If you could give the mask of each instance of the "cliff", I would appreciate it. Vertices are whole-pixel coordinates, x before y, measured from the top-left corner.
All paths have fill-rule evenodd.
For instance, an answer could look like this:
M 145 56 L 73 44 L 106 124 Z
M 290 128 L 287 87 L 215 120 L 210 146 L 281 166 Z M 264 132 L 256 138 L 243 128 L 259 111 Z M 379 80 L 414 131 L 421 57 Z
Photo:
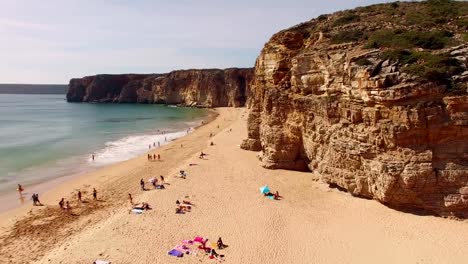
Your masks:
M 434 214 L 468 217 L 468 125 L 467 56 L 468 2 L 441 1 L 401 2 L 365 7 L 323 16 L 275 34 L 265 45 L 256 63 L 248 122 L 248 138 L 242 143 L 241 148 L 260 151 L 259 157 L 266 168 L 317 171 L 325 183 L 344 189 L 353 195 L 377 200 L 392 207 L 404 210 L 422 210 Z
M 253 69 L 241 69 L 234 68 L 222 70 L 216 69 L 192 70 L 181 70 L 175 71 L 165 74 L 137 74 L 103 75 L 90 76 L 82 78 L 71 79 L 66 99 L 70 102 L 96 102 L 119 103 L 154 103 L 173 104 L 189 106 L 210 107 L 221 107 L 226 106 L 239 107 L 245 105 L 249 91 L 249 84 L 253 76 Z

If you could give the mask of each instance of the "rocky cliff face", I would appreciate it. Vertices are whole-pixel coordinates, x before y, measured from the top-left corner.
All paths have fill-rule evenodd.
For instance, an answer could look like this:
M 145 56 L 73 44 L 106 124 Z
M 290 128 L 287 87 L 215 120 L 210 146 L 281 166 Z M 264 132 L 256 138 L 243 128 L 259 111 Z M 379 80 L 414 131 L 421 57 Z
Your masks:
M 67 96 L 68 102 L 98 102 L 121 103 L 154 103 L 175 104 L 188 106 L 211 107 L 219 107 L 226 106 L 239 107 L 245 105 L 249 91 L 249 84 L 253 76 L 253 69 L 240 69 L 234 68 L 222 70 L 217 69 L 195 70 L 184 70 L 174 71 L 167 74 L 157 74 L 141 75 L 133 74 L 111 75 L 99 75 L 70 80 L 69 89 Z
M 248 123 L 248 137 L 242 144 L 242 148 L 261 152 L 259 156 L 264 166 L 273 169 L 314 170 L 318 172 L 325 182 L 345 189 L 355 196 L 375 199 L 390 206 L 402 209 L 423 209 L 432 213 L 468 217 L 468 125 L 467 60 L 466 27 L 456 19 L 466 19 L 466 13 L 434 25 L 433 29 L 446 30 L 449 41 L 439 39 L 443 44 L 423 48 L 424 43 L 413 43 L 410 37 L 425 29 L 420 23 L 411 24 L 404 12 L 415 15 L 411 10 L 428 10 L 426 3 L 401 3 L 389 5 L 379 5 L 320 17 L 274 35 L 265 46 L 257 60 L 252 88 L 251 107 Z M 385 44 L 388 38 L 379 38 L 379 33 L 402 42 Z M 457 10 L 467 10 L 465 2 Z M 387 16 L 390 9 L 392 16 Z

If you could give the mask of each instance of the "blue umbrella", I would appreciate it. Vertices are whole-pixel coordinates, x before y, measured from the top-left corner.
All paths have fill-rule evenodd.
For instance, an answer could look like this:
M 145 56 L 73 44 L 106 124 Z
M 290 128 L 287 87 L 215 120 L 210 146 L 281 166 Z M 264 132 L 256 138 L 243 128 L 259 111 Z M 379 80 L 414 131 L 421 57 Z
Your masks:
M 265 193 L 269 193 L 270 192 L 270 188 L 266 185 L 264 186 L 263 186 L 259 188 L 260 192 L 264 194 Z

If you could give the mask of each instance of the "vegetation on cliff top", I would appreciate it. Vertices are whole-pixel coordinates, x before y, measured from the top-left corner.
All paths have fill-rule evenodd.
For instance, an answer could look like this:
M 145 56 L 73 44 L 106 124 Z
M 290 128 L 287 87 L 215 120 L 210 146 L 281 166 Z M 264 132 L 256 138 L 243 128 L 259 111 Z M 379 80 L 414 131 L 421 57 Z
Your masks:
M 441 82 L 449 84 L 451 76 L 461 73 L 464 69 L 458 61 L 451 58 L 445 49 L 450 47 L 468 43 L 468 2 L 464 1 L 440 0 L 429 0 L 421 2 L 396 2 L 388 4 L 380 4 L 343 11 L 330 15 L 322 15 L 311 21 L 297 26 L 292 29 L 305 33 L 304 36 L 317 35 L 320 31 L 333 44 L 340 44 L 354 42 L 361 44 L 364 49 L 382 49 L 381 58 L 400 62 L 403 72 L 416 76 L 428 81 Z M 362 66 L 372 64 L 364 58 L 355 63 Z

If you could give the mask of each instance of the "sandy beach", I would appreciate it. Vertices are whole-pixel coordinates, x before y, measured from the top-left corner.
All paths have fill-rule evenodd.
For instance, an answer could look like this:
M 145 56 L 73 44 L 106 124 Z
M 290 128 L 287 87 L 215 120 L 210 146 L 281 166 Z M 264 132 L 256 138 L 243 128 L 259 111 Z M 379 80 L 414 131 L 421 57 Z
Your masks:
M 240 149 L 239 145 L 246 136 L 247 108 L 219 108 L 217 118 L 188 135 L 150 153 L 161 154 L 161 161 L 148 162 L 146 155 L 100 169 L 94 172 L 74 178 L 41 195 L 42 207 L 24 206 L 0 215 L 0 263 L 93 263 L 97 258 L 115 263 L 212 263 L 217 262 L 201 252 L 179 258 L 170 256 L 166 253 L 183 240 L 201 236 L 214 243 L 220 236 L 228 247 L 217 252 L 224 255 L 224 263 L 466 263 L 468 254 L 468 222 L 431 216 L 422 216 L 393 210 L 375 201 L 356 198 L 321 183 L 313 173 L 265 169 L 260 166 L 255 153 Z M 149 187 L 148 178 L 164 175 L 167 189 L 140 191 L 139 181 L 143 178 Z M 132 193 L 134 202 L 147 202 L 153 209 L 138 215 L 129 213 L 128 193 Z M 259 187 L 266 184 L 283 196 L 282 201 L 270 200 L 259 193 Z M 184 214 L 175 214 L 176 200 L 190 200 L 194 205 L 191 211 Z M 57 205 L 62 196 L 71 201 L 71 213 L 62 212 Z M 83 191 L 85 203 L 78 203 L 75 196 L 78 189 Z M 92 201 L 92 187 L 98 190 L 98 201 Z M 186 171 L 187 179 L 175 177 L 181 169 Z M 203 159 L 198 158 L 201 151 L 208 155 Z

